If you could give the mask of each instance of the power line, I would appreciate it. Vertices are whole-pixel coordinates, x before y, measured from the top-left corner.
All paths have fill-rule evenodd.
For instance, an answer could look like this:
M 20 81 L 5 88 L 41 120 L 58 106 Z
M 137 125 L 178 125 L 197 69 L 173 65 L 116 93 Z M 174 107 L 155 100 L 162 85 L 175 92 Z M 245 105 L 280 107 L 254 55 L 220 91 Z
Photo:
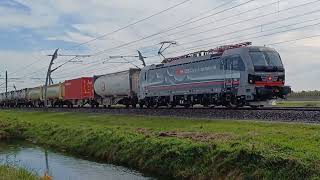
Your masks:
M 217 27 L 204 31 L 185 36 L 175 39 L 176 41 L 182 39 L 201 34 L 212 31 L 225 28 L 230 26 L 243 23 L 249 21 L 272 15 L 279 13 L 302 7 L 308 5 L 319 2 L 320 0 L 316 0 L 316 1 L 309 2 L 304 4 L 302 4 L 278 11 L 251 18 L 250 18 L 225 25 Z M 317 11 L 313 11 L 306 13 L 301 14 L 296 16 L 292 16 L 286 19 L 286 18 L 277 21 L 281 21 L 291 19 L 296 17 L 308 15 L 314 13 L 319 12 L 319 10 L 315 10 Z M 191 43 L 192 43 L 200 41 L 208 40 L 208 39 L 217 37 L 228 34 L 229 33 L 217 35 L 210 37 L 206 37 L 206 38 L 190 42 L 187 43 Z M 261 25 L 255 26 L 253 27 L 257 27 L 267 25 L 267 23 Z M 240 32 L 243 30 L 236 30 L 238 31 L 234 31 L 234 33 Z M 270 23 L 276 23 L 276 21 L 274 21 Z M 186 43 L 182 43 L 185 44 L 187 44 Z M 152 45 L 153 46 L 156 44 Z M 252 26 L 251 28 L 253 28 Z M 145 51 L 144 53 L 146 53 Z
M 228 42 L 231 43 L 235 43 L 244 41 L 249 40 L 255 39 L 263 37 L 270 36 L 272 35 L 281 33 L 288 32 L 292 31 L 309 27 L 320 25 L 320 22 L 317 23 L 300 27 L 289 29 L 281 31 L 270 33 L 248 38 L 239 40 L 238 41 Z M 188 48 L 186 49 L 189 50 L 193 50 L 198 49 L 198 48 L 203 46 L 204 47 L 209 45 L 211 46 L 215 43 L 227 41 L 236 38 L 231 38 L 229 39 L 220 41 L 212 42 L 201 45 L 196 46 Z M 220 44 L 216 44 L 213 46 L 221 46 L 226 44 L 224 43 Z M 174 52 L 170 52 L 169 54 L 173 54 L 178 52 L 176 51 L 172 51 Z M 239 38 L 238 36 L 237 38 Z
M 271 29 L 262 31 L 262 32 L 269 31 L 277 29 L 279 29 L 292 26 L 304 23 L 309 22 L 315 21 L 320 19 L 320 18 L 314 18 L 316 19 L 306 20 L 305 20 L 302 22 L 293 23 L 288 25 L 280 26 L 272 28 Z M 194 41 L 182 43 L 181 45 L 194 43 L 196 42 L 200 42 L 205 40 L 214 39 L 220 36 L 211 36 L 213 37 L 209 37 L 205 39 L 202 39 Z M 223 41 L 235 39 L 240 37 L 252 35 L 262 33 L 260 32 L 253 32 L 255 33 L 251 33 L 235 37 L 234 37 L 227 39 L 221 40 Z M 276 22 L 278 21 L 273 21 L 275 22 L 269 23 L 271 24 Z M 234 32 L 230 33 L 233 34 L 234 34 Z M 242 30 L 238 31 L 238 32 L 242 32 L 240 31 Z M 319 10 L 316 11 L 319 12 Z
M 158 32 L 141 38 L 124 44 L 111 48 L 106 49 L 95 53 L 93 55 L 95 56 L 106 52 L 112 50 L 124 47 L 131 44 L 144 40 L 157 35 L 174 30 L 187 25 L 192 24 L 194 23 L 213 16 L 233 9 L 247 4 L 251 2 L 255 1 L 257 0 L 250 0 L 245 2 L 231 7 L 217 12 L 213 14 L 208 15 L 196 20 L 185 23 L 178 26 L 177 26 L 163 30 Z
M 257 1 L 255 0 L 250 0 L 246 2 L 245 2 L 227 9 L 223 10 L 213 14 L 211 14 L 207 16 L 201 18 L 194 21 L 193 21 L 186 23 L 183 24 L 179 26 L 174 27 L 168 30 L 170 30 L 170 31 L 186 25 L 189 24 L 205 19 L 211 17 L 211 16 L 219 14 L 225 11 L 227 11 L 241 6 L 249 3 L 253 1 Z M 231 1 L 226 3 L 225 3 L 213 9 L 214 10 L 227 4 L 231 2 L 233 1 Z M 188 2 L 189 0 L 185 1 L 183 1 L 183 2 L 176 5 L 176 6 L 171 7 L 171 9 L 174 7 L 175 7 L 184 3 Z M 170 8 L 167 9 L 160 13 L 160 14 L 168 10 L 170 10 Z M 198 17 L 200 16 L 195 17 L 188 20 L 190 20 L 194 19 Z M 96 38 L 94 39 L 97 39 L 102 38 L 100 37 Z M 119 31 L 122 30 L 121 27 Z M 127 25 L 130 26 L 130 25 L 131 24 Z M 83 44 L 82 42 L 81 46 Z M 110 32 L 113 33 L 115 32 Z M 89 43 L 88 41 L 87 43 Z M 37 73 L 36 71 L 35 73 Z M 107 34 L 106 35 L 107 37 Z
M 274 43 L 267 44 L 270 45 L 276 45 L 285 43 L 298 41 L 308 39 L 317 38 L 315 37 L 320 37 L 320 33 L 319 35 L 315 35 L 299 38 L 290 40 L 282 41 Z
M 181 34 L 188 31 L 196 29 L 201 27 L 201 28 L 205 26 L 210 25 L 213 23 L 216 23 L 220 21 L 224 21 L 224 20 L 236 17 L 238 17 L 243 14 L 264 8 L 268 6 L 275 5 L 273 4 L 277 4 L 281 1 L 278 1 L 274 2 L 260 6 L 249 10 L 244 11 L 234 15 L 219 19 L 215 20 L 214 22 L 210 22 L 205 24 L 199 25 L 191 28 L 187 28 L 187 29 L 175 32 L 170 34 L 166 34 L 166 37 L 169 37 L 177 34 Z M 154 40 L 156 39 L 151 39 Z
M 161 11 L 144 18 L 143 18 L 139 20 L 129 24 L 125 26 L 115 30 L 109 33 L 101 35 L 101 36 L 95 38 L 85 42 L 79 44 L 75 46 L 73 46 L 67 49 L 70 49 L 84 45 L 92 42 L 105 37 L 113 34 L 125 29 L 129 27 L 137 24 L 144 21 L 152 18 L 163 13 L 175 8 L 192 0 L 184 0 L 184 1 L 174 5 Z
M 276 32 L 268 34 L 261 35 L 259 36 L 246 39 L 246 40 L 250 40 L 254 38 L 264 37 L 265 36 L 269 36 L 275 34 L 286 32 L 290 31 L 304 28 L 313 26 L 318 25 L 320 24 L 320 21 L 319 23 L 308 25 L 296 28 L 291 29 L 278 32 Z M 320 18 L 315 18 L 317 19 L 314 19 L 298 23 L 294 23 L 289 25 L 281 26 L 268 30 L 268 31 L 272 31 L 273 30 L 282 28 L 291 26 L 307 22 L 316 21 L 314 20 L 319 20 Z M 240 37 L 243 37 L 241 36 L 237 36 L 239 37 L 235 37 L 219 41 L 215 42 L 212 43 L 224 42 L 229 40 L 236 39 Z M 257 34 L 262 32 L 257 32 L 259 33 L 251 33 L 243 36 L 245 36 Z M 171 54 L 178 52 L 176 51 L 172 52 L 168 53 Z M 194 49 L 196 48 L 192 47 L 190 48 Z M 209 44 L 204 44 L 207 45 Z M 219 44 L 222 45 L 224 44 Z M 212 44 L 211 42 L 210 44 Z M 202 44 L 201 46 L 203 46 Z
M 286 11 L 290 10 L 294 8 L 300 7 L 302 6 L 294 6 L 296 7 L 286 9 L 278 12 L 270 13 L 261 16 L 257 16 L 257 17 L 244 20 L 236 22 L 237 23 L 233 23 L 226 25 L 222 26 L 207 30 L 196 33 L 181 37 L 174 40 L 178 40 L 183 39 L 187 37 L 190 37 L 205 33 L 219 29 L 220 29 L 233 25 L 242 23 L 248 21 L 261 18 L 261 17 L 265 17 L 271 15 L 273 15 L 277 13 Z M 320 12 L 320 10 L 317 10 L 313 11 L 305 13 L 298 15 L 292 16 L 278 20 L 273 21 L 259 25 L 258 25 L 248 28 L 244 29 L 246 30 L 259 27 L 265 26 L 269 24 L 277 23 L 278 22 L 287 20 L 295 18 L 300 17 L 311 14 L 315 13 Z M 203 39 L 197 40 L 199 41 L 201 41 L 212 38 L 210 36 L 209 38 Z M 233 31 L 236 32 L 240 32 L 243 30 L 239 30 L 237 31 Z M 214 36 L 212 37 L 216 37 L 218 36 Z

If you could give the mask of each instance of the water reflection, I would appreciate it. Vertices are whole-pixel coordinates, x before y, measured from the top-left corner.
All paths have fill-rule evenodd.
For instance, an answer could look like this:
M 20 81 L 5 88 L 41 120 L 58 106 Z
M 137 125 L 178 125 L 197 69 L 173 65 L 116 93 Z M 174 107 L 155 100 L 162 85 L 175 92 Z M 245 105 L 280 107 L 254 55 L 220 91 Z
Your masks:
M 26 168 L 42 176 L 43 176 L 47 169 L 50 176 L 52 176 L 54 180 L 105 180 L 138 180 L 153 179 L 155 178 L 146 177 L 140 173 L 123 167 L 106 164 L 80 159 L 49 151 L 46 153 L 44 149 L 30 144 L 24 143 L 8 143 L 0 142 L 0 164 L 13 164 L 17 166 Z

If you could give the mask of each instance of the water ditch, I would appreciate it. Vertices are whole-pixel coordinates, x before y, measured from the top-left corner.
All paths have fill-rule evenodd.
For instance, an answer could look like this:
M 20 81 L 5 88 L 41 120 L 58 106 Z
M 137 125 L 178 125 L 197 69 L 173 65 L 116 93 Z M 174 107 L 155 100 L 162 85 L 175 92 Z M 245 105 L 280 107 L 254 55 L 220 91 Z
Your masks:
M 26 169 L 34 173 L 39 176 L 43 176 L 48 168 L 49 175 L 55 180 L 102 180 L 106 179 L 119 180 L 144 180 L 157 179 L 144 174 L 143 174 L 134 170 L 119 166 L 97 162 L 90 160 L 82 159 L 72 156 L 48 150 L 30 143 L 22 141 L 12 141 L 8 142 L 0 142 L 0 164 L 7 164 L 16 167 L 21 167 Z

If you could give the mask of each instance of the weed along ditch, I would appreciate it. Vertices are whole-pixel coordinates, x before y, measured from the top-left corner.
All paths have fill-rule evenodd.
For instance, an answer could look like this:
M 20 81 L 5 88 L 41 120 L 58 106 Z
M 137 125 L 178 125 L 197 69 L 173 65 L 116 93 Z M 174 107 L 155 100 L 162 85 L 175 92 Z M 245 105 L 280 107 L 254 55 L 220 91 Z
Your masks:
M 141 180 L 154 179 L 149 177 L 130 169 L 123 167 L 119 166 L 115 166 L 110 164 L 101 163 L 88 160 L 80 159 L 76 157 L 60 153 L 58 153 L 48 150 L 25 141 L 9 141 L 3 142 L 3 140 L 0 144 L 0 165 L 7 165 L 18 168 L 22 168 L 28 171 L 36 176 L 43 176 L 47 170 L 52 179 L 63 180 L 99 180 L 106 179 Z
M 0 115 L 0 137 L 2 141 L 9 140 L 28 140 L 34 144 L 5 144 L 0 158 L 5 158 L 13 154 L 18 159 L 14 160 L 23 163 L 31 158 L 35 159 L 30 168 L 36 172 L 43 172 L 45 167 L 45 153 L 42 147 L 49 147 L 48 156 L 48 166 L 49 172 L 54 173 L 60 180 L 61 174 L 67 174 L 71 177 L 91 177 L 87 179 L 151 179 L 160 177 L 166 179 L 314 179 L 320 177 L 320 125 L 314 124 L 265 122 L 247 121 L 219 120 L 189 119 L 162 117 L 95 114 L 91 113 L 43 112 L 27 112 L 8 110 L 1 110 Z M 87 161 L 83 159 L 96 159 L 100 162 Z M 130 170 L 137 169 L 140 173 Z M 64 153 L 73 154 L 71 156 Z

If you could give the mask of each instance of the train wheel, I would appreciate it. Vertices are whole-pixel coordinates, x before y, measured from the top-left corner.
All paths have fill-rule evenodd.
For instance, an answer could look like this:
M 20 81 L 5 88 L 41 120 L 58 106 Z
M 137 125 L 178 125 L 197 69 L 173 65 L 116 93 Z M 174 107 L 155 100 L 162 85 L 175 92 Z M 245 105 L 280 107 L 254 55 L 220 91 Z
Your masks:
M 176 104 L 172 103 L 171 105 L 170 103 L 170 108 L 175 108 L 176 106 Z
M 142 109 L 144 105 L 143 103 L 139 103 L 139 107 Z
M 190 108 L 192 106 L 189 104 L 184 105 L 185 108 Z
M 228 104 L 226 106 L 229 108 L 236 109 L 240 106 L 239 105 L 233 102 L 228 102 Z

